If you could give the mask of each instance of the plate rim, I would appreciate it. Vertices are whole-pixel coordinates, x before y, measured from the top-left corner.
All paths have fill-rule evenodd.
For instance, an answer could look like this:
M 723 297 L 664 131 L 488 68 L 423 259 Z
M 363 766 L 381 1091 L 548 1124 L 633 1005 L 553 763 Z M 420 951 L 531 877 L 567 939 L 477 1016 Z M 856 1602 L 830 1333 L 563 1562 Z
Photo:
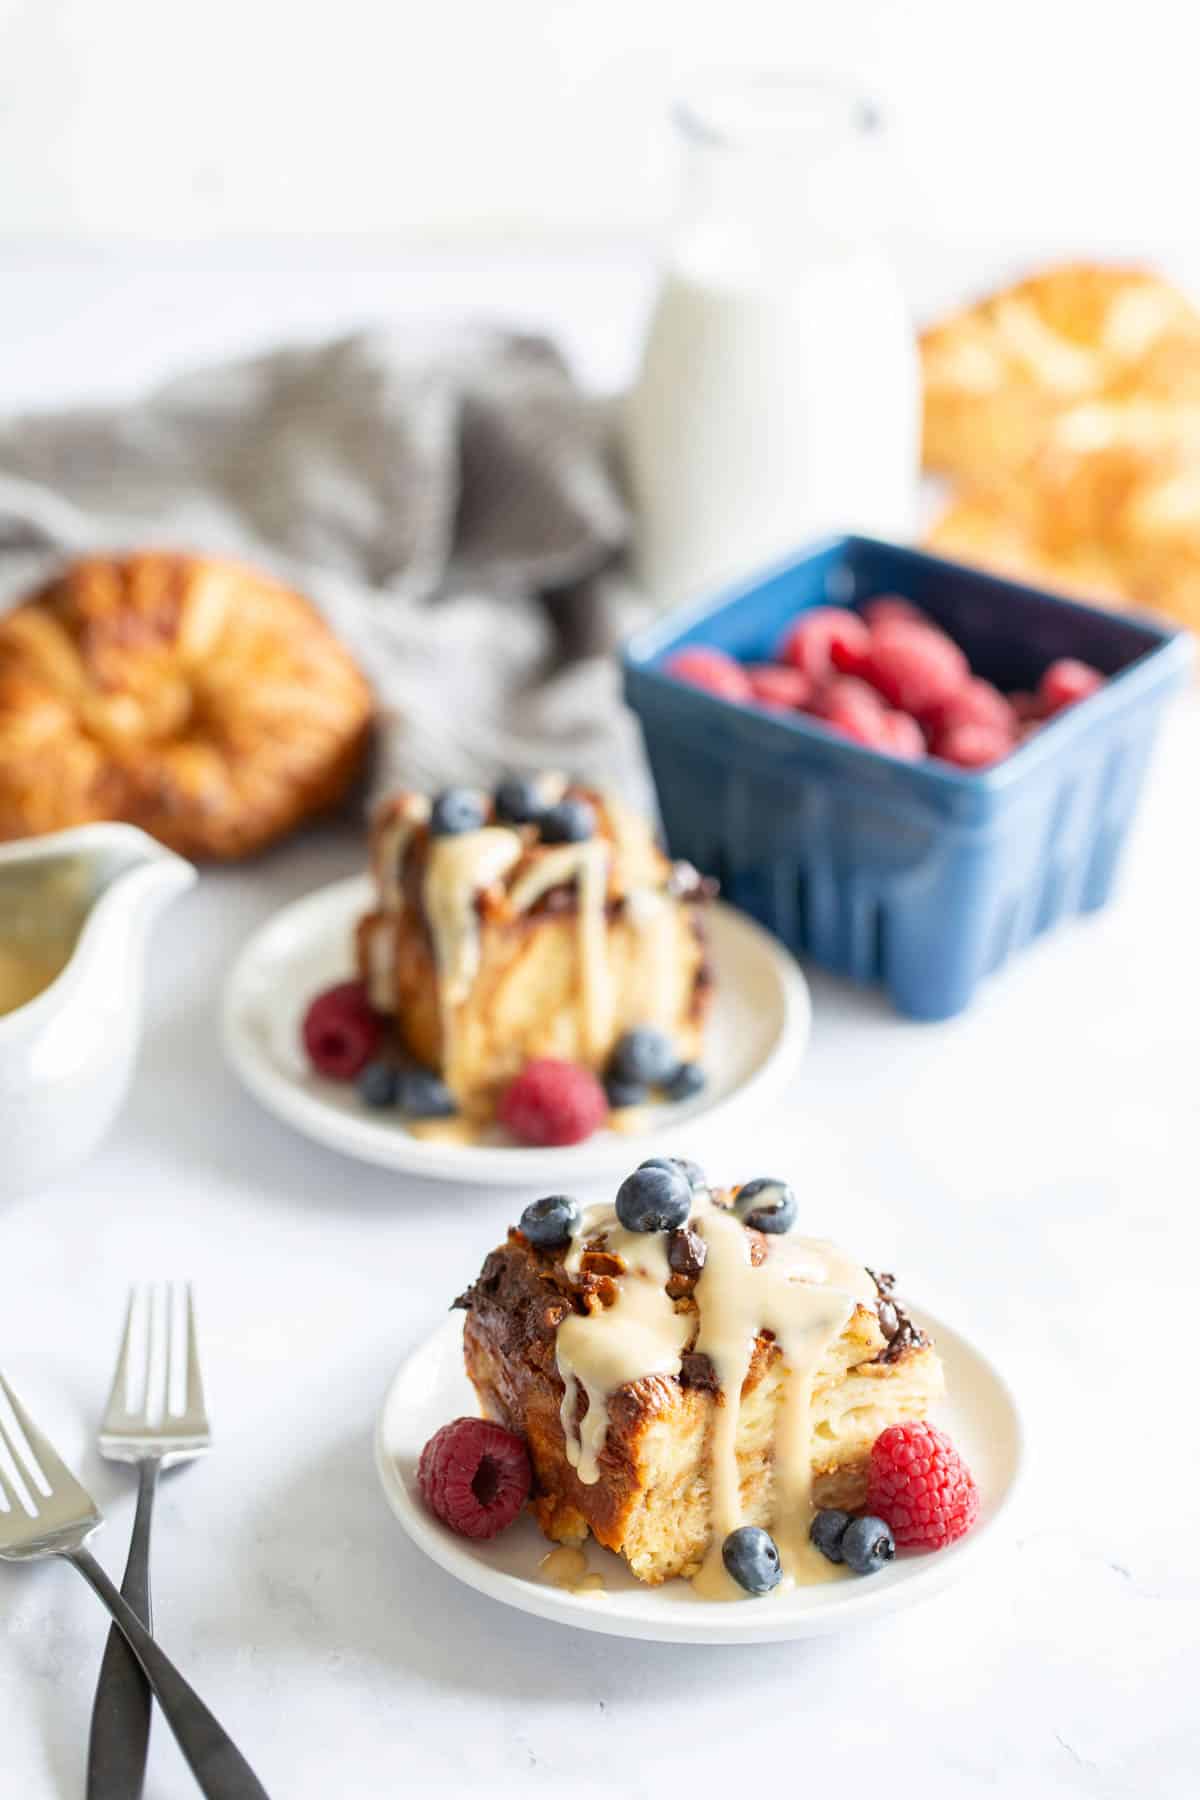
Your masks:
M 410 1350 L 392 1376 L 374 1418 L 373 1452 L 376 1473 L 389 1508 L 412 1543 L 448 1575 L 491 1600 L 544 1620 L 603 1635 L 637 1640 L 717 1646 L 786 1642 L 831 1635 L 931 1598 L 953 1582 L 999 1542 L 998 1526 L 1011 1511 L 1025 1478 L 1028 1460 L 1028 1436 L 1023 1414 L 1011 1384 L 985 1349 L 924 1307 L 911 1307 L 913 1318 L 938 1341 L 953 1341 L 981 1363 L 1008 1412 L 1013 1440 L 1013 1471 L 990 1516 L 960 1543 L 931 1557 L 902 1584 L 873 1589 L 869 1583 L 855 1584 L 841 1604 L 770 1618 L 741 1606 L 700 1603 L 703 1609 L 694 1626 L 685 1629 L 680 1621 L 625 1617 L 604 1603 L 519 1578 L 474 1559 L 415 1501 L 402 1477 L 393 1470 L 384 1430 L 394 1398 L 414 1361 L 463 1328 L 456 1314 L 442 1321 Z
M 401 1132 L 362 1135 L 371 1122 L 348 1116 L 299 1086 L 264 1055 L 241 1020 L 265 941 L 308 912 L 323 913 L 339 900 L 365 902 L 370 892 L 370 876 L 362 872 L 323 885 L 272 911 L 245 939 L 229 968 L 222 989 L 220 1029 L 223 1055 L 243 1086 L 264 1109 L 302 1135 L 356 1161 L 423 1178 L 506 1188 L 523 1187 L 570 1172 L 576 1180 L 600 1179 L 627 1169 L 631 1145 L 648 1155 L 665 1150 L 681 1131 L 709 1131 L 726 1121 L 732 1111 L 764 1111 L 784 1089 L 805 1057 L 812 1031 L 812 1002 L 807 982 L 797 961 L 767 930 L 743 912 L 718 899 L 711 904 L 725 925 L 742 933 L 774 970 L 783 1011 L 778 1039 L 762 1064 L 742 1083 L 708 1107 L 691 1112 L 686 1119 L 628 1137 L 617 1135 L 562 1148 L 429 1143 Z

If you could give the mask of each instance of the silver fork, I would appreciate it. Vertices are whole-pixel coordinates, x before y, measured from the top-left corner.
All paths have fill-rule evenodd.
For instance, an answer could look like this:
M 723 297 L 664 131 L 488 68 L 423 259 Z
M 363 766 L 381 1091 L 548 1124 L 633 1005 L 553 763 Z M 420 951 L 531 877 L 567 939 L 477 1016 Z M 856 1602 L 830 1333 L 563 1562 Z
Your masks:
M 111 1613 L 138 1660 L 206 1800 L 268 1800 L 266 1792 L 230 1738 L 153 1639 L 88 1550 L 85 1543 L 103 1522 L 99 1509 L 28 1416 L 0 1372 L 0 1559 L 17 1562 L 58 1555 L 75 1566 Z M 2 1400 L 6 1399 L 11 1416 L 6 1419 Z
M 152 1515 L 159 1473 L 164 1467 L 196 1457 L 209 1448 L 210 1438 L 199 1366 L 191 1285 L 160 1283 L 131 1288 L 118 1363 L 99 1436 L 99 1448 L 106 1459 L 137 1464 L 138 1492 L 135 1519 L 121 1593 L 147 1631 L 152 1628 L 149 1558 Z M 92 1717 L 87 1776 L 87 1800 L 137 1800 L 143 1789 L 151 1723 L 151 1692 L 141 1668 L 119 1628 L 110 1631 L 100 1671 Z

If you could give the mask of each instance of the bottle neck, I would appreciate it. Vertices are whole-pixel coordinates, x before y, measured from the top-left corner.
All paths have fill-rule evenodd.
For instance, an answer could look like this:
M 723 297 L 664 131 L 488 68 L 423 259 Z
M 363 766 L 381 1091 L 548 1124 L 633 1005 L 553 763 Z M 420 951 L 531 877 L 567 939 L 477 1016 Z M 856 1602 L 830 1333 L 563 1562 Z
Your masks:
M 677 258 L 748 266 L 798 264 L 863 252 L 873 247 L 879 227 L 876 189 L 875 115 L 862 101 L 812 84 L 768 84 L 769 104 L 756 88 L 738 91 L 711 115 L 687 105 L 678 111 L 685 157 L 674 239 Z

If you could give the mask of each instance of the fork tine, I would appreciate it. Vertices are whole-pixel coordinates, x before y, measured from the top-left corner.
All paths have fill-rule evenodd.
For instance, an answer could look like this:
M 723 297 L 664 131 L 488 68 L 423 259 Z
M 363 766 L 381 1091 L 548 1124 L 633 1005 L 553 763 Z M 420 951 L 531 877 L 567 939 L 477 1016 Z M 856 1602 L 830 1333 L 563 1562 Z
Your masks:
M 32 1497 L 38 1493 L 50 1498 L 56 1488 L 77 1486 L 75 1479 L 49 1442 L 33 1423 L 0 1370 L 0 1386 L 36 1463 L 36 1470 L 28 1469 L 10 1433 L 3 1433 L 18 1472 L 26 1482 Z
M 4 1500 L 8 1513 L 12 1514 L 27 1510 L 6 1471 L 3 1461 L 0 1459 L 0 1497 Z M 10 1453 L 8 1435 L 1 1420 L 0 1423 L 0 1441 Z
M 193 1418 L 203 1418 L 205 1414 L 205 1399 L 201 1375 L 197 1341 L 193 1284 L 189 1280 L 186 1284 L 186 1330 L 187 1344 L 186 1413 Z
M 131 1363 L 138 1289 L 136 1285 L 130 1285 L 125 1322 L 118 1359 L 106 1409 L 106 1414 L 126 1414 L 130 1411 L 129 1402 Z

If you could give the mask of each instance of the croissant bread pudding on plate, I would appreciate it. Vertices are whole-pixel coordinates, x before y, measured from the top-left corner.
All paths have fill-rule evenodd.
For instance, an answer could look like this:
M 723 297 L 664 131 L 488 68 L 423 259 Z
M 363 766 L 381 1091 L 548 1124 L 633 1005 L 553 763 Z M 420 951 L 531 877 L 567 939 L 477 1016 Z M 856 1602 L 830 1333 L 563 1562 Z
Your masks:
M 370 690 L 353 661 L 308 601 L 265 575 L 236 562 L 164 552 L 83 558 L 0 619 L 0 839 L 39 834 L 105 818 L 137 824 L 177 851 L 196 858 L 231 858 L 254 852 L 340 800 L 363 764 L 372 712 Z
M 925 465 L 955 483 L 948 506 L 926 539 L 932 549 L 1095 599 L 1145 604 L 1194 626 L 1200 623 L 1200 308 L 1162 277 L 1148 270 L 1074 263 L 1034 275 L 952 315 L 922 334 Z
M 968 1531 L 978 1513 L 978 1490 L 947 1439 L 924 1419 L 944 1390 L 938 1352 L 895 1301 L 891 1276 L 876 1276 L 834 1246 L 799 1232 L 797 1199 L 788 1184 L 765 1177 L 721 1193 L 686 1159 L 653 1158 L 629 1175 L 611 1204 L 583 1210 L 566 1195 L 533 1202 L 463 1297 L 465 1362 L 485 1419 L 454 1421 L 435 1434 L 422 1455 L 417 1477 L 426 1503 L 452 1530 L 487 1537 L 512 1521 L 528 1497 L 541 1530 L 558 1543 L 578 1546 L 590 1533 L 648 1585 L 685 1576 L 704 1599 L 724 1599 L 880 1567 L 900 1547 L 940 1548 Z
M 644 1101 L 688 1098 L 704 1085 L 699 1059 L 711 988 L 702 915 L 710 887 L 686 864 L 674 864 L 659 850 L 647 822 L 612 797 L 559 776 L 504 780 L 492 794 L 456 787 L 432 797 L 405 791 L 383 802 L 371 827 L 372 904 L 357 928 L 358 983 L 344 983 L 313 1000 L 303 1026 L 309 1061 L 322 1075 L 356 1081 L 367 1105 L 398 1108 L 421 1136 L 473 1139 L 498 1123 L 521 1142 L 551 1146 L 580 1142 L 606 1121 L 634 1129 Z

